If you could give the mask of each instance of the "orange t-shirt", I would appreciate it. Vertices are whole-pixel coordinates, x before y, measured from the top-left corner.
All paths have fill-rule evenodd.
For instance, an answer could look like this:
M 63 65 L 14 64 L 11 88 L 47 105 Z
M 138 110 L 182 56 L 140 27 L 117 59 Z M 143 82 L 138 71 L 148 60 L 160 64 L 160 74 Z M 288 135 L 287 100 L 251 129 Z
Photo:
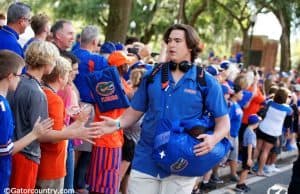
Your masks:
M 104 135 L 99 138 L 94 139 L 96 146 L 103 147 L 113 148 L 122 147 L 124 141 L 123 134 L 123 130 L 121 129 L 117 131 L 110 134 L 108 134 Z M 94 121 L 99 121 L 103 120 L 98 117 L 102 116 L 106 116 L 111 118 L 116 119 L 122 115 L 126 109 L 124 108 L 116 109 L 102 113 L 97 106 L 95 106 L 95 117 Z M 126 94 L 132 92 L 132 89 L 126 82 L 122 77 L 121 79 L 123 86 L 123 88 Z
M 255 96 L 251 99 L 250 103 L 247 108 L 246 108 L 242 111 L 244 112 L 243 116 L 242 123 L 247 124 L 248 122 L 248 117 L 252 114 L 256 114 L 259 110 L 261 106 L 265 99 L 264 95 L 262 93 L 259 88 L 257 88 L 257 92 Z M 247 89 L 252 92 L 253 90 L 253 86 Z
M 65 139 L 64 141 L 60 141 L 56 143 L 41 143 L 40 148 L 41 146 L 41 157 L 38 174 L 38 179 L 45 180 L 50 180 L 54 179 L 63 178 L 66 174 L 66 160 L 67 152 L 66 154 L 67 145 Z M 54 120 L 53 130 L 62 130 L 64 126 L 64 122 L 65 114 L 64 104 L 60 96 L 59 96 L 51 90 L 47 88 L 43 88 L 46 95 L 48 103 L 48 109 L 49 117 Z

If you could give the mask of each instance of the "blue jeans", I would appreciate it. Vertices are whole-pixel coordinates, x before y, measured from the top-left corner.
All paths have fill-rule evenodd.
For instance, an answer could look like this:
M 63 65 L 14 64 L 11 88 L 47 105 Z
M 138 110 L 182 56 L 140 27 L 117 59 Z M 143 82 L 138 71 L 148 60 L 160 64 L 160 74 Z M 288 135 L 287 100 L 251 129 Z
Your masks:
M 74 180 L 74 188 L 77 189 L 85 189 L 86 187 L 86 176 L 88 168 L 90 161 L 91 156 L 91 152 L 81 151 L 81 154 L 79 158 L 78 159 L 77 165 L 75 169 Z
M 67 193 L 70 194 L 74 193 L 73 180 L 74 182 L 74 151 L 73 146 L 71 140 L 69 140 L 67 153 L 66 170 L 66 175 L 64 181 L 64 189 L 69 189 Z

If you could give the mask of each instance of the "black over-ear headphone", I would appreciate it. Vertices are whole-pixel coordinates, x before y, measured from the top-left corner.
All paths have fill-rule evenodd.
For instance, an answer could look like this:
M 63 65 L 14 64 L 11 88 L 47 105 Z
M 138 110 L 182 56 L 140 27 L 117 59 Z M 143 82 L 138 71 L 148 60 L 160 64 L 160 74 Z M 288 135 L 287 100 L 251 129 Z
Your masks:
M 184 73 L 188 71 L 192 66 L 192 63 L 191 63 L 187 61 L 183 61 L 179 63 L 178 64 L 174 62 L 172 61 L 169 62 L 169 67 L 171 71 L 172 71 L 176 70 L 177 66 L 178 65 L 180 71 L 184 72 Z

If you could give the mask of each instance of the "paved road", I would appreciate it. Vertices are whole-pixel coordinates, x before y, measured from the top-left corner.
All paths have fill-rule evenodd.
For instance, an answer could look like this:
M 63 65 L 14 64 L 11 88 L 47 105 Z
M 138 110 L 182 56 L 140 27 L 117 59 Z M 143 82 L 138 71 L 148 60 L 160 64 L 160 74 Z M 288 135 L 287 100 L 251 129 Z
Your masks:
M 275 188 L 276 190 L 276 187 L 287 188 L 291 178 L 292 168 L 291 160 L 290 162 L 283 164 L 279 165 L 279 166 L 282 171 L 278 173 L 274 173 L 269 177 L 262 177 L 252 176 L 251 175 L 249 179 L 247 179 L 247 183 L 250 187 L 252 191 L 245 193 L 247 194 L 284 194 L 288 193 L 283 191 L 276 193 Z M 209 194 L 241 194 L 239 193 L 234 191 L 233 189 L 235 186 L 235 184 L 229 184 L 220 189 L 209 192 Z M 270 190 L 272 190 L 271 187 L 275 190 L 271 191 Z M 269 190 L 269 193 L 267 191 Z

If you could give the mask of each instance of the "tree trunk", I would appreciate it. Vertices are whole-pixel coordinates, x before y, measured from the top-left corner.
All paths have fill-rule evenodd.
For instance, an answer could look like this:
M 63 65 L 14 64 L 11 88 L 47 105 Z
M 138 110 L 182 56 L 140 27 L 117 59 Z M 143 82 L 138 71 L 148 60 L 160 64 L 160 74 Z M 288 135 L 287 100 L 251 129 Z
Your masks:
M 282 34 L 280 40 L 281 45 L 280 64 L 280 71 L 289 71 L 291 68 L 291 60 L 290 43 L 290 34 L 289 29 L 283 29 Z
M 280 58 L 280 71 L 289 71 L 291 68 L 291 58 L 290 39 L 290 22 L 286 20 L 282 11 L 280 9 L 278 13 L 278 18 L 282 28 L 282 34 L 280 38 L 281 49 Z
M 126 36 L 128 29 L 129 23 L 129 19 L 132 7 L 132 0 L 109 0 L 109 7 L 110 5 L 109 11 L 108 24 L 106 32 L 106 41 L 120 42 L 124 43 L 126 38 Z
M 242 43 L 242 47 L 243 57 L 244 67 L 248 67 L 249 62 L 249 58 L 250 44 L 250 39 L 248 35 L 248 29 L 242 29 L 243 35 Z
M 185 11 L 184 6 L 185 8 L 184 4 L 185 6 L 185 0 L 179 0 L 179 6 L 177 19 L 177 23 L 184 23 L 187 21 L 184 21 L 184 13 Z

